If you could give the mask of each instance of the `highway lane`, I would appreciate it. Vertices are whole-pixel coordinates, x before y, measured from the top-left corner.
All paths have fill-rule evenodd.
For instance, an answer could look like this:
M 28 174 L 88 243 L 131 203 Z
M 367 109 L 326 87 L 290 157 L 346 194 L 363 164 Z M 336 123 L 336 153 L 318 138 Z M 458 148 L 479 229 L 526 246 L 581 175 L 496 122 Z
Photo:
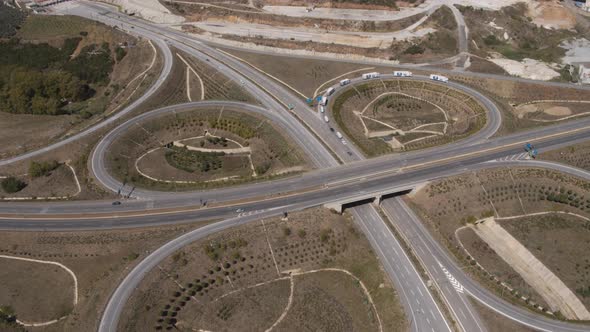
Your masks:
M 445 300 L 457 321 L 463 331 L 485 331 L 487 330 L 481 321 L 477 312 L 472 308 L 468 298 L 464 292 L 462 285 L 456 281 L 452 275 L 445 274 L 443 268 L 440 264 L 435 255 L 431 252 L 429 247 L 421 245 L 422 238 L 416 235 L 412 230 L 412 224 L 408 225 L 406 221 L 411 220 L 408 216 L 408 206 L 402 201 L 400 197 L 383 200 L 380 207 L 388 217 L 389 220 L 403 237 L 410 247 L 412 247 L 416 255 L 427 272 L 431 280 L 438 285 L 439 293 Z
M 521 153 L 524 142 L 531 141 L 542 151 L 561 147 L 583 141 L 590 138 L 590 119 L 583 119 L 558 126 L 549 126 L 491 139 L 487 141 L 466 146 L 447 145 L 426 150 L 381 157 L 350 163 L 327 169 L 320 169 L 296 176 L 271 181 L 205 191 L 185 192 L 174 193 L 171 198 L 170 193 L 153 192 L 153 197 L 140 200 L 125 201 L 121 206 L 113 206 L 108 202 L 103 201 L 51 202 L 0 202 L 0 214 L 15 213 L 22 214 L 107 213 L 113 212 L 154 210 L 164 208 L 197 206 L 200 199 L 213 203 L 218 203 L 241 200 L 290 194 L 343 184 L 359 182 L 368 183 L 372 179 L 378 179 L 384 183 L 394 183 L 399 177 L 401 171 L 405 174 L 412 174 L 412 168 L 422 164 L 436 178 L 439 168 L 435 167 L 437 162 L 449 168 L 456 166 L 462 168 L 467 165 Z M 361 190 L 370 189 L 369 185 Z M 550 136 L 562 133 L 562 136 Z
M 401 198 L 397 197 L 383 201 L 383 208 L 394 216 L 399 225 L 398 229 L 405 233 L 410 240 L 417 253 L 426 252 L 419 256 L 426 261 L 425 267 L 439 280 L 449 279 L 441 271 L 443 266 L 452 277 L 460 284 L 464 291 L 489 308 L 506 317 L 527 326 L 540 331 L 552 331 L 569 332 L 590 331 L 590 327 L 582 325 L 554 320 L 502 300 L 465 274 L 459 266 L 445 249 L 433 238 L 414 212 L 401 203 Z M 457 292 L 454 288 L 448 287 L 447 293 Z M 465 298 L 464 294 L 458 293 L 456 297 Z M 444 291 L 448 285 L 446 281 L 442 287 Z M 496 166 L 503 164 L 498 162 Z M 527 163 L 518 163 L 522 165 Z
M 120 224 L 126 227 L 139 227 L 173 223 L 181 221 L 188 222 L 192 220 L 217 219 L 238 214 L 234 211 L 239 208 L 245 208 L 246 212 L 269 209 L 275 207 L 283 207 L 286 212 L 295 204 L 303 204 L 307 207 L 318 206 L 327 203 L 334 202 L 363 193 L 370 193 L 411 187 L 424 182 L 459 174 L 477 169 L 498 167 L 504 165 L 544 167 L 544 162 L 535 162 L 535 164 L 528 164 L 523 161 L 501 162 L 489 162 L 492 160 L 521 153 L 523 148 L 517 147 L 508 150 L 503 149 L 498 152 L 478 155 L 463 159 L 454 159 L 448 162 L 385 175 L 381 177 L 369 178 L 343 182 L 327 186 L 318 187 L 316 190 L 289 195 L 283 195 L 270 199 L 224 207 L 188 208 L 184 211 L 180 210 L 157 214 L 149 210 L 140 210 L 141 216 L 125 216 L 122 212 L 114 217 L 110 214 L 106 216 L 101 216 L 91 213 L 78 216 L 73 215 L 69 217 L 47 213 L 36 210 L 39 214 L 26 215 L 21 211 L 28 205 L 23 203 L 9 211 L 14 212 L 17 216 L 5 216 L 0 219 L 0 229 L 35 229 L 49 230 L 66 229 L 70 230 L 99 229 Z M 568 139 L 540 147 L 542 151 L 568 144 Z M 590 133 L 582 133 L 577 139 L 590 139 Z M 568 173 L 574 168 L 563 165 L 561 171 Z M 110 203 L 104 202 L 106 212 L 112 211 Z M 580 173 L 573 173 L 576 177 Z
M 426 331 L 438 332 L 443 331 L 452 331 L 426 285 L 402 247 L 376 210 L 373 205 L 366 204 L 352 208 L 351 213 L 357 225 L 364 232 L 375 251 L 385 270 L 392 280 L 398 295 L 408 317 L 410 329 L 417 332 Z
M 0 160 L 0 166 L 6 165 L 44 154 L 71 143 L 114 123 L 134 110 L 142 103 L 152 96 L 163 84 L 171 71 L 173 61 L 172 54 L 170 50 L 162 38 L 153 35 L 150 39 L 158 48 L 163 58 L 163 68 L 156 80 L 142 96 L 136 99 L 130 104 L 120 111 L 100 122 L 82 131 L 57 142 L 36 150 L 30 151 L 20 155 Z

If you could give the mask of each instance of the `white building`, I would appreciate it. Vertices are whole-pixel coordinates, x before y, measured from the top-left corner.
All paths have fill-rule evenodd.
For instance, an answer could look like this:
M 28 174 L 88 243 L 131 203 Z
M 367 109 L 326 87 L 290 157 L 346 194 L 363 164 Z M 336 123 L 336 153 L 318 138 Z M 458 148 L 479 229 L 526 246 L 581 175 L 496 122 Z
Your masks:
M 586 84 L 590 84 L 590 66 L 580 65 L 579 68 L 579 79 L 581 83 Z

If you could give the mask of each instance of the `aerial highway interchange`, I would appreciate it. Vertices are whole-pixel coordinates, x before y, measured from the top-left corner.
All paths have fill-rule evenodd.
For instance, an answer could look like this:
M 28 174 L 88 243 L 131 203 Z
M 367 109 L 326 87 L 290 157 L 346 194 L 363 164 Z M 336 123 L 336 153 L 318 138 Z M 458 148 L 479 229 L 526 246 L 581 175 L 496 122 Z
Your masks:
M 502 123 L 502 115 L 494 101 L 472 88 L 453 81 L 443 83 L 476 99 L 485 109 L 486 122 L 483 128 L 469 137 L 442 146 L 367 159 L 349 139 L 345 145 L 330 128 L 342 131 L 331 117 L 329 102 L 325 114 L 331 120 L 327 124 L 322 113 L 312 111 L 305 101 L 272 79 L 209 44 L 185 33 L 120 13 L 114 7 L 94 2 L 80 1 L 66 13 L 89 18 L 151 40 L 163 56 L 164 64 L 159 76 L 140 98 L 114 115 L 83 131 L 54 144 L 0 161 L 1 167 L 47 153 L 110 125 L 115 127 L 100 138 L 92 152 L 89 163 L 92 174 L 98 183 L 111 192 L 129 192 L 131 198 L 116 206 L 107 201 L 22 202 L 0 203 L 0 230 L 83 230 L 139 227 L 190 222 L 198 220 L 220 220 L 184 234 L 152 252 L 131 270 L 111 295 L 100 321 L 99 332 L 116 331 L 123 306 L 147 273 L 180 248 L 214 233 L 257 220 L 318 206 L 344 205 L 369 240 L 400 296 L 413 331 L 488 331 L 467 298 L 473 298 L 501 315 L 539 331 L 589 331 L 588 326 L 555 320 L 504 301 L 472 279 L 433 237 L 399 196 L 426 182 L 467 172 L 501 166 L 527 166 L 552 169 L 589 180 L 590 174 L 582 170 L 556 163 L 526 160 L 500 160 L 504 157 L 522 154 L 524 143 L 531 142 L 541 151 L 547 151 L 590 139 L 590 119 L 586 118 L 501 136 L 495 136 Z M 263 182 L 216 189 L 173 193 L 139 188 L 123 183 L 111 174 L 105 160 L 115 139 L 137 123 L 171 112 L 181 112 L 208 107 L 231 107 L 264 116 L 283 129 L 286 135 L 301 147 L 314 169 L 299 175 Z M 207 63 L 242 86 L 260 102 L 261 106 L 229 101 L 199 101 L 163 107 L 142 114 L 122 122 L 118 120 L 133 110 L 163 85 L 172 68 L 173 56 L 170 45 Z M 416 266 L 391 228 L 398 231 L 422 266 Z M 369 201 L 379 203 L 392 225 L 380 215 L 374 204 L 355 204 Z M 427 76 L 415 75 L 406 79 L 421 82 L 431 81 Z M 335 83 L 335 93 L 327 97 L 332 101 L 344 90 Z M 360 77 L 351 77 L 350 87 L 366 82 Z M 382 73 L 382 79 L 394 78 L 393 73 Z M 465 44 L 460 42 L 460 52 L 467 52 Z M 464 22 L 458 33 L 466 34 Z M 428 280 L 421 275 L 419 269 L 424 269 Z

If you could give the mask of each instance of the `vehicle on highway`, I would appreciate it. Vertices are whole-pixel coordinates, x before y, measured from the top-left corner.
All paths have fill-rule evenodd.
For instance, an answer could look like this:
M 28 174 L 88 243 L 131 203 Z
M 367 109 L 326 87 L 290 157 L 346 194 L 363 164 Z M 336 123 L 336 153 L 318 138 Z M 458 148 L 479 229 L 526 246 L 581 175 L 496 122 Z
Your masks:
M 340 139 L 344 138 L 343 137 L 343 136 L 340 132 L 336 132 L 336 136 Z
M 333 127 L 331 127 L 329 128 L 331 132 L 334 132 L 335 131 Z
M 121 205 L 121 202 L 119 201 L 115 201 L 111 204 L 115 206 L 117 205 Z
M 335 91 L 336 90 L 332 87 L 331 87 L 326 90 L 326 94 L 329 96 L 333 94 Z
M 393 74 L 394 76 L 399 77 L 412 77 L 413 75 L 413 73 L 409 71 L 394 71 Z
M 326 116 L 324 116 L 324 120 L 327 124 L 329 122 L 329 118 Z
M 381 74 L 377 72 L 370 72 L 372 73 L 368 73 L 362 74 L 362 77 L 364 80 L 376 78 L 379 78 Z
M 344 86 L 348 84 L 350 84 L 351 80 L 349 79 L 344 79 L 340 81 L 340 86 Z
M 448 77 L 443 76 L 441 75 L 431 74 L 430 77 L 431 80 L 439 81 L 441 82 L 445 82 L 445 83 L 449 81 Z
M 320 106 L 320 112 L 323 113 L 325 112 L 325 107 L 324 106 Z
M 244 212 L 244 209 L 242 208 L 240 208 L 235 211 L 236 213 L 240 213 Z
M 328 98 L 325 96 L 324 96 L 321 98 L 320 105 L 325 106 L 326 106 L 328 102 Z

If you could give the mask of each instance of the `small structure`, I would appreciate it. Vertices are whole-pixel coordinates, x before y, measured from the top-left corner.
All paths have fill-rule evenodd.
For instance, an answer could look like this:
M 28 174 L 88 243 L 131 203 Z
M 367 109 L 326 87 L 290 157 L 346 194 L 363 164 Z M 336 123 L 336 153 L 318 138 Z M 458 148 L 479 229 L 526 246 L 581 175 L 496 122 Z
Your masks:
M 590 84 L 590 66 L 581 64 L 579 67 L 579 79 L 580 83 L 585 84 Z

